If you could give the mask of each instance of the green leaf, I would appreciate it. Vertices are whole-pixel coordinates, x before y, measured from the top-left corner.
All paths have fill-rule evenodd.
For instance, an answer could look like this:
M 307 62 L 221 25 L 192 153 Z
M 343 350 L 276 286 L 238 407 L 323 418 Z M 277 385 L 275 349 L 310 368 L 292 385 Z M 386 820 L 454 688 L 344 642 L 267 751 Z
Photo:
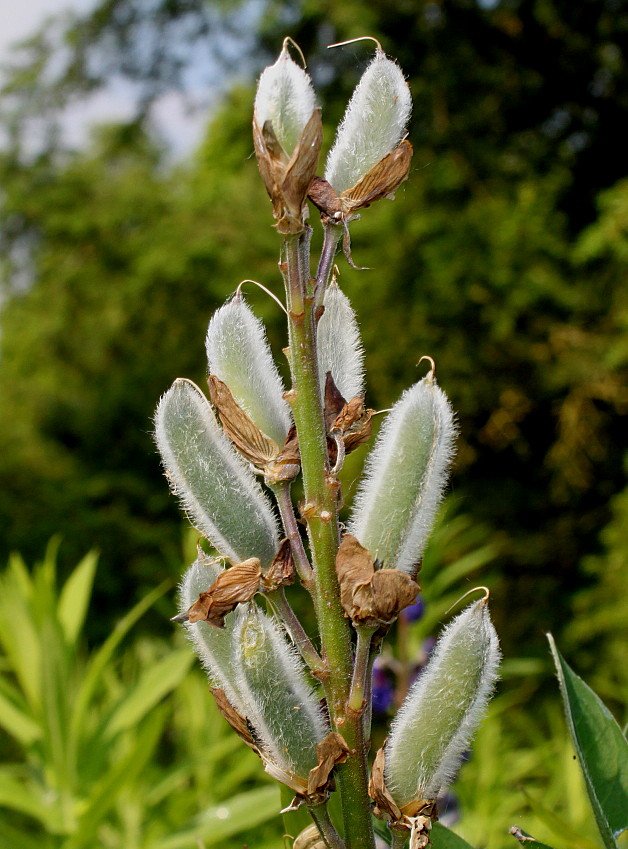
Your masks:
M 509 832 L 517 841 L 528 849 L 553 849 L 546 844 L 541 842 L 540 842 L 524 831 L 517 826 L 512 826 L 509 830 Z
M 33 818 L 43 823 L 46 827 L 49 823 L 49 809 L 43 804 L 41 799 L 33 792 L 33 788 L 13 778 L 4 771 L 0 775 L 0 806 L 14 810 Z
M 113 630 L 99 649 L 91 658 L 89 666 L 78 691 L 71 720 L 71 739 L 74 746 L 83 731 L 83 725 L 91 700 L 111 658 L 118 646 L 133 626 L 150 607 L 172 586 L 172 582 L 168 580 L 163 582 L 143 598 L 117 622 Z
M 170 835 L 155 842 L 152 849 L 187 849 L 198 844 L 197 840 L 201 839 L 205 847 L 220 845 L 225 846 L 224 841 L 234 835 L 257 826 L 277 816 L 280 808 L 280 799 L 277 785 L 271 785 L 241 793 L 229 800 L 213 807 L 203 814 L 196 827 Z
M 139 723 L 159 701 L 176 687 L 187 674 L 195 656 L 187 647 L 170 653 L 156 663 L 144 673 L 136 685 L 123 699 L 115 709 L 103 733 L 104 737 L 110 739 L 120 732 L 129 728 Z
M 74 570 L 66 582 L 60 594 L 57 611 L 59 621 L 68 644 L 74 645 L 85 621 L 93 584 L 98 558 L 96 552 L 89 552 Z
M 430 833 L 431 843 L 434 849 L 472 849 L 469 843 L 439 822 L 435 822 Z
M 616 849 L 616 838 L 628 825 L 628 744 L 618 724 L 597 695 L 571 669 L 557 650 L 552 634 L 547 634 L 557 670 L 566 716 L 574 746 L 584 774 L 586 786 L 600 832 L 607 849 Z
M 19 703 L 19 694 L 13 692 L 13 688 L 5 682 L 0 680 L 0 726 L 23 746 L 27 746 L 42 736 L 42 728 L 27 712 L 24 705 Z

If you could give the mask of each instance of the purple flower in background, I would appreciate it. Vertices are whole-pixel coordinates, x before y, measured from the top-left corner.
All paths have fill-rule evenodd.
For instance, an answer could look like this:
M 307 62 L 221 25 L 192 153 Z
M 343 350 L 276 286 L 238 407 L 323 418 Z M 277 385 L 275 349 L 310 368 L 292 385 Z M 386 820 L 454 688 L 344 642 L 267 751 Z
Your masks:
M 394 702 L 394 687 L 384 664 L 380 658 L 376 658 L 373 665 L 372 688 L 372 709 L 375 714 L 385 714 Z
M 415 603 L 409 606 L 402 611 L 401 615 L 408 623 L 419 621 L 422 617 L 424 613 L 424 602 L 421 595 L 417 595 Z

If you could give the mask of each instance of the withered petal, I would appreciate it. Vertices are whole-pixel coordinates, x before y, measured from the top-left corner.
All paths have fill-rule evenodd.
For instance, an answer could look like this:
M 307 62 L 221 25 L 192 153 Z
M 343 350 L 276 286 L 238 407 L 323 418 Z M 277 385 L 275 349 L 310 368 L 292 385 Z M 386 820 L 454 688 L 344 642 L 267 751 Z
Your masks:
M 208 378 L 209 393 L 211 402 L 217 411 L 225 433 L 243 456 L 257 467 L 262 468 L 278 456 L 280 449 L 276 442 L 261 431 L 246 412 L 236 402 L 227 384 L 211 373 Z
M 413 151 L 412 144 L 405 138 L 394 150 L 378 162 L 360 179 L 356 185 L 342 193 L 340 199 L 345 214 L 350 214 L 382 198 L 391 196 L 398 187 L 407 177 L 409 172 Z
M 259 749 L 252 736 L 246 718 L 241 715 L 231 704 L 228 700 L 224 691 L 219 688 L 212 687 L 211 691 L 219 711 L 229 724 L 249 747 L 259 755 Z
M 204 620 L 215 627 L 224 628 L 224 617 L 229 613 L 240 603 L 245 603 L 250 601 L 259 589 L 262 572 L 259 558 L 250 558 L 221 572 L 208 590 L 199 594 L 199 598 L 190 607 L 187 612 L 190 624 Z
M 325 793 L 331 773 L 336 765 L 346 762 L 348 756 L 354 752 L 338 732 L 330 732 L 317 746 L 317 755 L 318 761 L 317 766 L 311 769 L 308 778 L 307 792 L 309 796 Z
M 290 585 L 294 583 L 296 572 L 292 555 L 292 550 L 289 538 L 284 538 L 281 543 L 278 552 L 266 573 L 261 580 L 261 585 L 265 591 L 271 591 L 283 586 Z
M 419 590 L 418 584 L 407 574 L 394 569 L 376 569 L 370 554 L 352 534 L 345 534 L 339 548 L 336 560 L 336 570 L 339 582 L 342 606 L 347 616 L 356 624 L 372 626 L 379 625 L 389 625 L 395 620 L 402 609 L 413 603 Z
M 370 798 L 375 802 L 374 813 L 378 818 L 387 820 L 393 823 L 398 822 L 402 819 L 401 811 L 394 801 L 386 786 L 384 777 L 385 759 L 385 752 L 386 740 L 382 747 L 377 751 L 371 771 L 368 790 Z

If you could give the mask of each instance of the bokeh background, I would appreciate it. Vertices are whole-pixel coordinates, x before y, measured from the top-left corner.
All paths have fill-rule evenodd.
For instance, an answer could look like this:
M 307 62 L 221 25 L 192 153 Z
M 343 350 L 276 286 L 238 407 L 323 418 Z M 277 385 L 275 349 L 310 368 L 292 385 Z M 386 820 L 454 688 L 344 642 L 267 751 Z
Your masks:
M 4 59 L 0 113 L 0 560 L 18 551 L 29 569 L 47 556 L 49 586 L 54 558 L 61 584 L 89 550 L 99 554 L 90 613 L 76 639 L 76 669 L 113 633 L 115 623 L 164 580 L 174 584 L 195 547 L 165 483 L 151 438 L 151 417 L 158 397 L 178 375 L 204 382 L 204 335 L 209 317 L 243 279 L 253 277 L 279 294 L 278 242 L 253 154 L 249 124 L 256 77 L 289 33 L 303 49 L 324 110 L 326 147 L 372 49 L 367 42 L 327 51 L 326 44 L 367 34 L 375 36 L 406 72 L 415 105 L 409 135 L 416 149 L 410 176 L 393 202 L 380 201 L 351 228 L 356 271 L 339 258 L 340 282 L 358 312 L 366 347 L 369 405 L 385 409 L 419 376 L 418 359 L 429 353 L 459 418 L 460 445 L 443 519 L 426 560 L 426 612 L 430 611 L 429 579 L 436 582 L 429 618 L 398 637 L 397 654 L 415 666 L 425 638 L 436 632 L 447 601 L 479 582 L 491 586 L 493 612 L 506 657 L 503 686 L 476 752 L 461 776 L 462 833 L 485 846 L 508 845 L 506 816 L 532 817 L 551 844 L 570 846 L 565 821 L 592 847 L 598 839 L 586 823 L 557 708 L 545 634 L 552 630 L 563 653 L 623 721 L 628 690 L 627 608 L 628 506 L 626 442 L 628 339 L 628 169 L 625 161 L 628 120 L 628 5 L 622 0 L 299 0 L 102 0 L 63 9 Z M 164 798 L 183 800 L 158 834 L 174 833 L 198 810 L 246 788 L 258 792 L 255 766 L 219 792 L 202 768 L 191 727 L 207 744 L 217 721 L 205 699 L 201 676 L 178 680 L 147 707 L 165 713 L 150 754 L 152 774 L 164 782 L 176 763 L 196 764 Z M 111 800 L 98 831 L 79 844 L 69 824 L 55 828 L 4 801 L 14 847 L 29 849 L 28 833 L 52 847 L 181 847 L 151 835 L 139 788 L 135 831 L 125 824 L 121 797 Z M 171 587 L 134 625 L 115 668 L 118 694 L 173 650 Z M 26 765 L 46 772 L 45 756 L 16 743 L 10 732 L 0 751 L 23 785 Z M 281 313 L 268 298 L 250 288 L 250 302 L 265 321 L 279 359 L 284 341 Z M 279 845 L 261 831 L 213 844 L 204 830 L 205 845 Z M 348 500 L 364 450 L 344 471 Z M 5 640 L 7 686 L 18 680 Z M 182 729 L 180 699 L 195 718 Z

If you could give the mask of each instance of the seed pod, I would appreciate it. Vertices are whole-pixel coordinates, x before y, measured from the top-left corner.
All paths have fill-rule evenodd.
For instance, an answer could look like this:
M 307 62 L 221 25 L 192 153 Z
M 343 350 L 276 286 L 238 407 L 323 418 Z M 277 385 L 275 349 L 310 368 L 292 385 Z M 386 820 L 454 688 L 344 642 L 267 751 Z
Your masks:
M 269 502 L 251 473 L 222 432 L 209 403 L 201 392 L 190 380 L 178 379 L 159 402 L 155 416 L 155 437 L 167 475 L 188 516 L 221 554 L 238 563 L 256 556 L 264 569 L 273 561 L 279 546 L 276 518 Z
M 234 658 L 238 691 L 246 708 L 246 717 L 254 729 L 267 770 L 270 774 L 302 793 L 306 792 L 309 772 L 317 766 L 317 745 L 325 738 L 329 729 L 319 704 L 306 677 L 306 672 L 301 658 L 272 619 L 260 611 L 255 605 L 251 605 L 246 615 L 238 621 L 233 633 Z
M 332 282 L 326 290 L 324 298 L 324 311 L 318 323 L 317 334 L 317 349 L 322 395 L 324 392 L 327 372 L 331 373 L 335 386 L 346 401 L 364 395 L 364 352 L 355 313 L 347 296 L 341 291 L 336 282 Z
M 186 634 L 192 642 L 213 686 L 222 689 L 231 703 L 242 711 L 241 702 L 237 694 L 233 653 L 232 634 L 237 618 L 242 615 L 243 608 L 226 615 L 224 629 L 220 630 L 202 621 L 194 623 L 187 622 L 184 626 Z M 197 558 L 186 572 L 180 585 L 179 606 L 182 614 L 189 609 L 201 593 L 207 589 L 223 571 L 221 565 L 200 550 Z
M 264 70 L 259 79 L 254 108 L 255 120 L 261 129 L 268 121 L 272 126 L 275 137 L 288 157 L 292 154 L 304 129 L 316 108 L 316 99 L 309 75 L 291 59 L 285 42 L 283 48 L 276 62 Z
M 452 409 L 445 395 L 430 374 L 405 392 L 387 417 L 379 432 L 376 442 L 367 459 L 364 476 L 358 488 L 347 529 L 386 568 L 394 568 L 410 574 L 414 573 L 433 524 L 436 510 L 440 502 L 453 452 L 453 445 L 456 432 Z
M 355 89 L 337 133 L 335 141 L 326 162 L 325 179 L 339 196 L 351 189 L 388 155 L 393 152 L 405 134 L 412 106 L 410 91 L 400 68 L 378 48 L 375 56 L 366 69 Z M 388 189 L 393 192 L 395 186 Z
M 426 668 L 413 685 L 393 722 L 385 751 L 384 773 L 386 789 L 402 813 L 408 813 L 408 807 L 422 800 L 431 801 L 444 791 L 455 776 L 487 705 L 495 683 L 500 656 L 497 636 L 489 616 L 487 601 L 483 599 L 470 605 L 445 629 Z
M 301 233 L 305 225 L 307 190 L 315 175 L 322 138 L 322 122 L 320 109 L 316 108 L 314 93 L 308 75 L 291 60 L 285 41 L 284 47 L 276 63 L 266 69 L 261 76 L 255 101 L 253 124 L 253 140 L 260 173 L 273 204 L 273 213 L 278 231 L 284 234 Z
M 250 417 L 260 430 L 280 447 L 284 445 L 291 423 L 290 408 L 283 398 L 284 388 L 271 352 L 263 323 L 255 316 L 243 298 L 238 294 L 214 313 L 209 324 L 206 340 L 209 373 L 215 375 L 228 386 L 235 400 Z

